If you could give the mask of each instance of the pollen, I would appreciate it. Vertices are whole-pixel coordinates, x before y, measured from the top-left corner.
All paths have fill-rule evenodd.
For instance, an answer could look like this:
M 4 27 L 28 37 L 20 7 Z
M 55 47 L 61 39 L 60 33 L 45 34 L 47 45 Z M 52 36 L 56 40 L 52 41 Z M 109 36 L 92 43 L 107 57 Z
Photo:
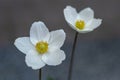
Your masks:
M 85 26 L 85 22 L 82 20 L 77 20 L 75 23 L 76 28 L 80 30 L 83 30 Z
M 48 50 L 48 43 L 46 42 L 40 41 L 42 42 L 38 42 L 35 47 L 38 53 L 39 52 L 41 54 L 43 54 L 47 52 Z

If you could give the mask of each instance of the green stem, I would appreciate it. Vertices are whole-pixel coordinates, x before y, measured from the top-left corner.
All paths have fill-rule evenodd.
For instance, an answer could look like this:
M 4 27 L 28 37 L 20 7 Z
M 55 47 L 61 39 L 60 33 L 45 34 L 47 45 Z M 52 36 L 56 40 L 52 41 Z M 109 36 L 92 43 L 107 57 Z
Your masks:
M 75 37 L 72 49 L 71 58 L 70 63 L 68 76 L 68 80 L 71 80 L 72 76 L 72 70 L 73 66 L 74 58 L 75 49 L 77 40 L 78 32 L 76 32 L 75 35 Z
M 43 70 L 39 69 L 39 80 L 43 80 L 42 79 L 41 75 L 42 71 Z

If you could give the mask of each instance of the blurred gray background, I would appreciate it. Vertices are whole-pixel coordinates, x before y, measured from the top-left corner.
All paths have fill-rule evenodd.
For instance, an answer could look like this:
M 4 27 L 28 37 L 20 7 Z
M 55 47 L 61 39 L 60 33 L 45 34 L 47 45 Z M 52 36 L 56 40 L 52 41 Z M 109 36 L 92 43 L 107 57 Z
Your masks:
M 57 66 L 45 66 L 42 70 L 42 80 L 47 80 L 47 77 L 51 77 L 55 80 L 67 80 L 68 76 L 68 72 L 70 63 L 71 51 L 75 35 L 75 31 L 68 26 L 64 18 L 63 13 L 63 9 L 67 6 L 65 5 L 70 5 L 77 8 L 77 12 L 84 8 L 89 7 L 91 7 L 95 12 L 95 17 L 98 18 L 102 18 L 103 22 L 101 26 L 92 32 L 85 34 L 79 34 L 75 53 L 74 61 L 73 65 L 72 80 L 120 80 L 120 26 L 120 0 L 0 0 L 0 80 L 38 80 L 38 71 L 33 70 L 25 65 L 25 55 L 18 51 L 13 44 L 15 39 L 18 37 L 29 36 L 29 30 L 31 26 L 31 24 L 35 21 L 44 21 L 47 26 L 50 30 L 54 30 L 63 28 L 67 34 L 67 37 L 64 45 L 62 48 L 66 53 L 67 57 L 66 59 L 61 65 Z

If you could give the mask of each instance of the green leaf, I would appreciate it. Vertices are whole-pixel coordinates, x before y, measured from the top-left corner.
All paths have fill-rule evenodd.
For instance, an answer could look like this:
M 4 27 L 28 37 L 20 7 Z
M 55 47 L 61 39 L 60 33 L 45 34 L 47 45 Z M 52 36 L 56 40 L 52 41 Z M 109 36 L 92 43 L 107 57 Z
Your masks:
M 47 80 L 54 80 L 52 77 L 48 77 Z

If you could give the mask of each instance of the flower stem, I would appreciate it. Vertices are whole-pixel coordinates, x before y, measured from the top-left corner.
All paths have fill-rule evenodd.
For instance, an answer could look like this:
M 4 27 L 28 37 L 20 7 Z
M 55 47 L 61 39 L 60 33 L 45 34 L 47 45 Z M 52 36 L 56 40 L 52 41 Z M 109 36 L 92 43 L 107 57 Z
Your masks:
M 71 58 L 69 67 L 68 80 L 71 80 L 72 74 L 72 69 L 74 60 L 74 56 L 76 44 L 77 40 L 78 32 L 76 32 L 75 35 L 75 37 L 72 49 Z
M 41 74 L 42 76 L 42 71 L 43 70 L 39 69 L 39 80 L 42 80 Z

